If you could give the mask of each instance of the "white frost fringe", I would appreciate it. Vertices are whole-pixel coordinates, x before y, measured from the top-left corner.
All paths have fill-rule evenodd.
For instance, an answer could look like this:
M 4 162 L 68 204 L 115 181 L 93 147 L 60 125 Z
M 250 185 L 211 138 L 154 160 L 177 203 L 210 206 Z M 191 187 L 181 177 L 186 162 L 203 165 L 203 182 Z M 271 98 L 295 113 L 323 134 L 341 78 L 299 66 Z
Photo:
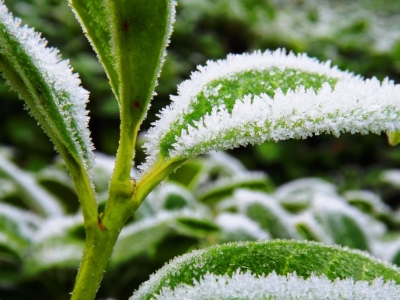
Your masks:
M 154 295 L 152 299 L 163 300 L 184 300 L 189 299 L 193 300 L 218 299 L 249 299 L 253 300 L 264 299 L 274 299 L 279 300 L 296 299 L 357 300 L 394 300 L 400 298 L 400 286 L 396 285 L 394 281 L 390 281 L 386 283 L 380 278 L 375 279 L 372 283 L 365 281 L 354 281 L 349 279 L 330 281 L 325 275 L 319 276 L 313 274 L 307 279 L 298 276 L 294 273 L 287 276 L 281 276 L 273 272 L 266 276 L 255 276 L 248 271 L 244 274 L 238 269 L 231 277 L 227 275 L 222 275 L 206 274 L 199 282 L 195 281 L 193 287 L 186 284 L 179 284 L 174 290 L 164 287 L 159 295 Z
M 249 144 L 261 143 L 266 140 L 282 140 L 292 138 L 305 138 L 314 134 L 331 133 L 337 136 L 340 132 L 365 133 L 395 132 L 400 130 L 400 86 L 386 79 L 381 83 L 375 78 L 365 80 L 348 72 L 341 71 L 331 66 L 329 61 L 322 63 L 304 54 L 286 54 L 286 50 L 280 49 L 273 52 L 270 51 L 239 55 L 229 55 L 226 60 L 210 62 L 204 67 L 198 67 L 199 71 L 192 74 L 191 79 L 184 82 L 179 86 L 178 96 L 171 96 L 172 104 L 161 111 L 160 118 L 148 132 L 148 141 L 144 146 L 148 155 L 147 162 L 138 167 L 144 175 L 158 160 L 160 141 L 169 131 L 172 124 L 188 112 L 189 105 L 195 100 L 197 95 L 212 81 L 223 78 L 229 79 L 232 75 L 249 70 L 261 70 L 277 67 L 283 70 L 287 68 L 323 75 L 338 80 L 333 90 L 328 83 L 324 83 L 316 94 L 313 89 L 307 90 L 302 85 L 284 94 L 279 88 L 272 99 L 266 94 L 256 95 L 245 95 L 243 99 L 237 99 L 231 114 L 224 106 L 214 107 L 211 113 L 202 117 L 193 127 L 189 126 L 187 130 L 182 130 L 169 154 L 169 158 L 179 157 L 184 158 L 215 150 L 228 149 Z M 235 140 L 228 140 L 223 137 L 228 132 L 235 132 Z
M 18 18 L 14 18 L 2 1 L 0 1 L 0 22 L 7 30 L 21 45 L 37 67 L 45 77 L 46 82 L 52 83 L 53 98 L 57 106 L 59 112 L 63 117 L 67 129 L 71 134 L 74 144 L 84 164 L 86 169 L 90 169 L 94 161 L 94 157 L 92 153 L 93 145 L 90 138 L 90 132 L 88 128 L 89 117 L 87 116 L 86 105 L 88 101 L 89 93 L 80 86 L 81 82 L 77 74 L 74 74 L 68 60 L 62 60 L 56 48 L 46 47 L 47 41 L 37 32 L 32 28 L 28 28 L 26 25 L 21 27 L 21 20 Z M 73 129 L 71 119 L 73 119 L 77 125 L 77 129 Z M 68 100 L 64 95 L 68 93 Z M 84 143 L 81 146 L 80 142 Z

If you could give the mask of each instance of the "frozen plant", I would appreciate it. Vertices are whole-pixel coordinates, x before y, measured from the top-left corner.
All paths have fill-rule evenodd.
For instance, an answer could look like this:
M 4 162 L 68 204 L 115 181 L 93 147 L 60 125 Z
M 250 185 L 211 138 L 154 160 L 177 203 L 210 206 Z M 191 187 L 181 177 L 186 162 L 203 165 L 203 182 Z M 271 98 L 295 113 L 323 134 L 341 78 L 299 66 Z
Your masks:
M 313 59 L 304 54 L 295 54 L 280 50 L 228 56 L 226 60 L 208 63 L 178 87 L 178 95 L 171 97 L 172 103 L 161 112 L 158 120 L 148 132 L 145 148 L 148 157 L 136 179 L 130 176 L 138 130 L 147 112 L 161 68 L 175 16 L 175 1 L 167 0 L 143 1 L 90 0 L 69 2 L 105 70 L 120 108 L 120 141 L 104 211 L 99 213 L 92 176 L 94 157 L 85 107 L 89 93 L 80 86 L 80 80 L 56 49 L 47 47 L 47 42 L 36 32 L 11 15 L 3 3 L 0 7 L 0 68 L 6 81 L 26 103 L 31 113 L 51 139 L 67 166 L 81 203 L 86 237 L 83 255 L 71 299 L 94 299 L 117 239 L 124 225 L 154 188 L 169 174 L 191 158 L 212 150 L 225 149 L 272 140 L 277 141 L 290 138 L 305 138 L 314 134 L 331 133 L 337 136 L 341 131 L 361 134 L 387 132 L 392 143 L 397 143 L 400 129 L 400 86 L 387 79 L 381 82 L 374 78 L 367 80 Z M 186 284 L 213 282 L 244 273 L 275 279 L 274 274 L 296 280 L 315 281 L 325 285 L 326 280 L 334 281 L 332 287 L 341 298 L 349 289 L 339 290 L 354 283 L 354 290 L 371 285 L 371 293 L 380 288 L 396 298 L 400 297 L 395 282 L 400 282 L 400 273 L 398 269 L 359 252 L 313 243 L 286 241 L 269 242 L 224 245 L 178 258 L 136 292 L 132 298 L 150 299 Z M 226 298 L 236 298 L 233 290 Z M 223 277 L 209 277 L 208 273 Z M 56 207 L 47 210 L 56 213 Z

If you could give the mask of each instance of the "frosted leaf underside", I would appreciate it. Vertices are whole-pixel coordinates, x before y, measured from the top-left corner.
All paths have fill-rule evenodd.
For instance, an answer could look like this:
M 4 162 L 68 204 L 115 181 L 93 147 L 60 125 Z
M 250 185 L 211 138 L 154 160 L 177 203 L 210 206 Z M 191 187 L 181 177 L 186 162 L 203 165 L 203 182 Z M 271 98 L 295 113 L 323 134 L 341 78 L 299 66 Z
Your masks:
M 158 300 L 180 300 L 189 299 L 193 300 L 216 299 L 224 300 L 233 299 L 273 299 L 277 300 L 294 299 L 308 299 L 345 300 L 364 299 L 377 300 L 396 299 L 400 297 L 400 287 L 392 281 L 386 283 L 378 277 L 372 284 L 365 281 L 359 281 L 355 282 L 351 279 L 330 281 L 326 276 L 316 276 L 313 274 L 308 280 L 298 276 L 294 273 L 287 276 L 280 276 L 273 272 L 267 276 L 255 276 L 248 271 L 242 273 L 239 268 L 232 276 L 207 274 L 198 281 L 194 282 L 193 286 L 185 284 L 178 285 L 174 290 L 167 288 L 163 288 L 160 294 L 153 297 Z
M 395 132 L 400 126 L 399 116 L 400 108 L 400 87 L 389 80 L 385 80 L 381 83 L 376 78 L 366 80 L 330 66 L 330 62 L 322 63 L 303 54 L 295 55 L 291 53 L 287 55 L 284 50 L 240 55 L 229 55 L 225 61 L 209 62 L 206 67 L 199 67 L 199 71 L 192 74 L 191 79 L 184 82 L 179 86 L 178 95 L 170 97 L 173 102 L 160 113 L 160 118 L 148 132 L 148 141 L 144 146 L 148 155 L 147 163 L 139 167 L 144 174 L 159 161 L 186 159 L 213 150 L 227 149 L 272 140 L 276 141 L 291 138 L 305 138 L 313 134 L 330 133 L 338 136 L 340 132 L 363 133 Z
M 62 60 L 57 49 L 46 47 L 47 41 L 31 28 L 20 26 L 21 20 L 12 16 L 1 1 L 0 6 L 0 65 L 4 76 L 11 88 L 17 91 L 20 97 L 24 99 L 31 113 L 50 137 L 60 153 L 69 153 L 88 170 L 91 166 L 93 159 L 90 133 L 87 127 L 89 119 L 87 116 L 86 105 L 89 93 L 80 86 L 80 80 L 77 75 L 73 73 L 68 61 Z

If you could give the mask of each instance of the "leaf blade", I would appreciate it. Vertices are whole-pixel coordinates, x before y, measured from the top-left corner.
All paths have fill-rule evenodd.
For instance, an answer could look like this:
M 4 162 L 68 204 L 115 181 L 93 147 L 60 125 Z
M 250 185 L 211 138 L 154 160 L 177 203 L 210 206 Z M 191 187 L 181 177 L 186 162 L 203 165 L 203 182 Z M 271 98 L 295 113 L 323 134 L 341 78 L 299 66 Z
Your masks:
M 107 12 L 106 2 L 102 0 L 78 1 L 71 0 L 69 4 L 77 19 L 81 25 L 85 34 L 98 56 L 99 60 L 102 64 L 110 82 L 113 91 L 118 101 L 119 99 L 119 87 L 120 85 L 119 78 L 116 67 L 117 64 L 116 57 L 113 52 L 112 45 L 112 33 L 110 18 Z
M 160 118 L 148 132 L 148 141 L 145 146 L 149 161 L 140 167 L 143 176 L 150 169 L 156 166 L 183 160 L 212 150 L 229 149 L 270 140 L 276 141 L 291 138 L 305 138 L 313 134 L 330 133 L 337 135 L 341 132 L 359 132 L 364 134 L 368 132 L 395 131 L 400 125 L 398 118 L 400 110 L 397 102 L 400 87 L 387 79 L 381 83 L 374 78 L 367 80 L 349 73 L 340 71 L 328 63 L 321 63 L 304 55 L 285 54 L 283 50 L 272 52 L 258 52 L 248 55 L 230 55 L 226 60 L 208 63 L 207 67 L 202 67 L 179 87 L 178 96 L 172 96 L 173 103 L 161 112 Z
M 18 92 L 21 98 L 24 98 L 31 112 L 49 136 L 57 148 L 66 148 L 70 154 L 88 170 L 92 164 L 93 156 L 91 152 L 93 147 L 91 142 L 89 129 L 87 129 L 88 119 L 85 107 L 88 100 L 88 92 L 81 87 L 77 75 L 73 74 L 68 61 L 62 61 L 57 50 L 53 48 L 46 48 L 47 41 L 32 29 L 25 26 L 21 28 L 19 19 L 14 19 L 2 3 L 0 9 L 1 42 L 0 55 L 0 62 L 3 71 L 3 75 L 14 90 Z M 57 149 L 61 152 L 64 149 Z
M 360 280 L 372 282 L 374 279 L 382 276 L 383 280 L 389 280 L 400 281 L 399 269 L 376 259 L 363 252 L 351 250 L 335 246 L 327 246 L 320 243 L 297 241 L 274 240 L 259 242 L 233 243 L 210 247 L 206 249 L 193 252 L 176 258 L 162 268 L 138 289 L 130 299 L 149 299 L 153 296 L 160 293 L 162 289 L 167 288 L 173 289 L 182 284 L 193 286 L 194 282 L 198 281 L 207 274 L 233 276 L 237 270 L 246 270 L 257 276 L 264 276 L 275 271 L 279 275 L 285 276 L 294 272 L 299 276 L 307 278 L 313 275 L 326 275 L 329 280 L 333 281 L 337 278 L 351 278 L 356 281 Z

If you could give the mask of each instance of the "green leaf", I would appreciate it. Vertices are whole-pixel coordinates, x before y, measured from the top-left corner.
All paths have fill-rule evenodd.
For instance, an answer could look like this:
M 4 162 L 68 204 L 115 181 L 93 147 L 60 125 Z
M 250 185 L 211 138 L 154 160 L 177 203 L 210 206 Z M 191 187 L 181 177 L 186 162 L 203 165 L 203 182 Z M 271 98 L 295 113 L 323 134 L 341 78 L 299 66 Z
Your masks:
M 272 238 L 299 238 L 299 237 L 291 221 L 291 216 L 282 207 L 277 199 L 275 199 L 264 193 L 247 190 L 237 190 L 233 196 L 233 200 L 238 208 L 238 211 L 259 224 L 261 228 L 271 234 Z
M 77 1 L 71 0 L 70 4 L 74 11 L 94 49 L 98 55 L 105 69 L 111 83 L 112 88 L 120 104 L 122 119 L 127 118 L 128 130 L 137 131 L 137 127 L 146 114 L 148 105 L 153 95 L 157 77 L 159 76 L 164 59 L 165 49 L 169 41 L 169 37 L 172 31 L 172 25 L 175 19 L 175 8 L 176 2 L 172 0 L 162 0 L 152 1 L 151 5 L 145 0 L 124 0 L 120 1 L 104 0 Z
M 272 185 L 267 175 L 259 172 L 244 172 L 236 176 L 228 177 L 220 179 L 206 187 L 202 189 L 197 193 L 200 201 L 204 202 L 208 204 L 214 204 L 221 200 L 230 196 L 234 193 L 234 189 L 243 188 L 254 190 L 266 191 L 270 191 Z
M 383 225 L 370 216 L 361 212 L 357 209 L 346 203 L 344 199 L 330 195 L 325 195 L 322 194 L 314 196 L 312 210 L 317 221 L 322 224 L 328 234 L 332 239 L 335 244 L 363 250 L 371 250 L 370 243 L 375 237 L 382 235 L 385 229 L 384 229 Z
M 101 0 L 79 1 L 70 0 L 69 3 L 76 17 L 82 26 L 83 30 L 91 44 L 97 54 L 99 59 L 103 66 L 110 82 L 113 91 L 118 101 L 119 99 L 119 88 L 120 84 L 117 69 L 117 57 L 114 52 L 112 44 L 112 25 L 106 1 Z
M 148 141 L 144 146 L 148 155 L 147 162 L 140 167 L 143 178 L 152 169 L 168 169 L 172 164 L 176 164 L 194 156 L 214 150 L 228 149 L 249 144 L 257 144 L 269 140 L 277 141 L 292 138 L 305 138 L 314 134 L 331 133 L 337 136 L 340 132 L 365 133 L 395 132 L 400 126 L 399 115 L 400 111 L 399 98 L 400 86 L 386 79 L 382 83 L 375 79 L 365 80 L 352 74 L 330 67 L 329 63 L 321 63 L 304 55 L 285 54 L 282 50 L 270 52 L 228 56 L 226 60 L 211 62 L 205 67 L 199 67 L 199 71 L 192 74 L 191 79 L 179 85 L 178 96 L 172 96 L 173 104 L 162 111 L 160 118 L 148 132 Z
M 400 142 L 400 132 L 392 132 L 388 134 L 388 140 L 390 145 L 394 146 L 399 144 Z
M 42 221 L 35 232 L 30 246 L 26 249 L 23 262 L 24 264 L 24 276 L 29 277 L 37 276 L 38 273 L 48 270 L 58 268 L 71 268 L 75 269 L 81 259 L 84 243 L 84 233 L 83 222 L 81 214 L 77 214 L 73 216 L 65 216 L 54 218 L 50 218 Z
M 90 137 L 90 132 L 87 127 L 89 119 L 87 116 L 86 105 L 89 93 L 80 86 L 80 81 L 77 75 L 73 73 L 68 61 L 62 61 L 57 49 L 46 47 L 47 41 L 31 28 L 20 26 L 21 20 L 12 18 L 5 5 L 0 3 L 0 69 L 9 86 L 18 93 L 20 98 L 24 100 L 31 113 L 36 119 L 38 123 L 50 138 L 58 151 L 67 164 L 75 184 L 78 195 L 82 205 L 85 220 L 95 225 L 97 221 L 97 205 L 89 172 L 93 164 L 94 159 L 92 151 L 93 147 Z
M 12 17 L 5 6 L 1 3 L 0 12 L 0 68 L 4 77 L 13 90 L 18 92 L 20 98 L 24 99 L 31 113 L 35 117 L 42 128 L 49 136 L 62 156 L 69 162 L 73 160 L 76 164 L 83 165 L 87 171 L 91 166 L 93 161 L 90 133 L 87 127 L 88 119 L 85 107 L 88 100 L 88 92 L 81 87 L 79 78 L 73 73 L 68 61 L 62 61 L 57 50 L 53 48 L 46 48 L 47 41 L 41 38 L 39 33 L 30 28 L 20 26 L 21 21 Z
M 61 205 L 56 198 L 55 198 L 50 194 L 42 187 L 38 184 L 33 176 L 28 173 L 23 171 L 7 159 L 0 156 L 0 174 L 5 177 L 10 179 L 16 184 L 19 194 L 28 207 L 34 210 L 43 216 L 59 216 L 63 214 L 63 209 Z
M 216 226 L 207 218 L 205 213 L 200 210 L 196 211 L 187 208 L 171 212 L 167 211 L 160 212 L 154 216 L 142 219 L 127 226 L 121 231 L 121 235 L 116 243 L 111 260 L 111 266 L 118 265 L 143 253 L 149 253 L 167 237 L 179 234 L 194 238 L 203 237 L 209 233 L 217 230 Z
M 231 277 L 241 271 L 247 271 L 257 277 L 263 277 L 273 272 L 284 276 L 296 272 L 297 276 L 307 279 L 311 276 L 319 276 L 324 275 L 330 280 L 351 278 L 356 281 L 362 280 L 368 282 L 372 282 L 380 276 L 384 281 L 393 280 L 398 283 L 400 282 L 400 269 L 373 258 L 366 253 L 350 250 L 336 246 L 327 246 L 322 244 L 310 242 L 286 241 L 274 240 L 276 241 L 253 242 L 221 245 L 190 253 L 175 259 L 161 269 L 139 288 L 130 299 L 150 299 L 165 289 L 174 289 L 184 284 L 192 286 L 207 274 L 216 275 L 224 275 Z M 213 289 L 206 285 L 209 290 L 209 297 L 213 299 Z M 227 299 L 236 299 L 234 294 Z M 244 299 L 251 299 L 250 296 Z

